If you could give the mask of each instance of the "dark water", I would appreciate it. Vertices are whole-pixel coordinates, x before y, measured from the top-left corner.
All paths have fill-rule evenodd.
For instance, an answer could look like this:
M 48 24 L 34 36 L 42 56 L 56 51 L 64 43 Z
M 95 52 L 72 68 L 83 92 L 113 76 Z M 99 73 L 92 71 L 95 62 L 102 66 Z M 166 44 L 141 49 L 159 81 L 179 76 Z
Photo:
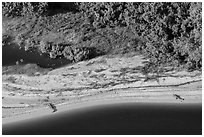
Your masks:
M 64 58 L 62 59 L 53 59 L 49 58 L 48 54 L 42 54 L 38 51 L 33 49 L 32 51 L 25 51 L 23 47 L 20 49 L 21 48 L 17 45 L 13 45 L 15 44 L 11 45 L 7 45 L 2 47 L 2 65 L 4 66 L 15 65 L 18 60 L 21 64 L 33 63 L 39 65 L 40 67 L 47 68 L 55 68 L 63 66 L 70 63 L 70 61 Z M 23 59 L 23 62 L 20 62 L 21 59 Z
M 202 108 L 201 104 L 192 105 L 174 104 L 161 104 L 163 105 L 156 104 L 134 103 L 125 103 L 127 104 L 108 105 L 93 107 L 86 107 L 82 109 L 75 110 L 71 112 L 63 112 L 54 114 L 46 117 L 42 117 L 37 119 L 28 120 L 21 122 L 12 123 L 12 124 L 3 125 L 3 134 L 18 134 L 35 135 L 33 134 L 42 135 L 60 134 L 89 135 L 136 135 L 140 134 L 145 135 L 183 135 L 202 134 Z

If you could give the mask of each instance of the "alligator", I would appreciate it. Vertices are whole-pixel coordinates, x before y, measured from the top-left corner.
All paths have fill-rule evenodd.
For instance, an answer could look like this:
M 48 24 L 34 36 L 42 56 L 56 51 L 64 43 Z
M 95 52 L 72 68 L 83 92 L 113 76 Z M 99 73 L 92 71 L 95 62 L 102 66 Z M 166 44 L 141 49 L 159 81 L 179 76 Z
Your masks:
M 56 106 L 54 104 L 50 103 L 48 105 L 52 110 L 53 108 L 53 112 L 52 113 L 56 112 L 57 110 Z
M 181 95 L 174 94 L 173 95 L 175 98 L 176 96 L 176 99 L 184 100 L 185 99 L 180 96 Z

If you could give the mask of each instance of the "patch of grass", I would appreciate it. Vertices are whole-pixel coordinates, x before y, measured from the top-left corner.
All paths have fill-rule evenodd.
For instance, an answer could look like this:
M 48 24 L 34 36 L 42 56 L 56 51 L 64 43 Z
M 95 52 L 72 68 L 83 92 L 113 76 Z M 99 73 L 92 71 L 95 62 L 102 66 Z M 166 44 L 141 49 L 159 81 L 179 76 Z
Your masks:
M 71 74 L 72 73 L 68 73 L 66 74 L 62 74 L 62 76 L 77 76 L 77 73 Z
M 45 75 L 52 69 L 48 68 L 45 68 L 47 69 L 39 67 L 37 64 L 27 64 L 25 65 L 18 65 L 6 67 L 3 67 L 3 71 L 2 74 L 7 74 L 5 75 L 12 74 L 25 74 L 29 76 L 35 76 L 39 74 L 41 75 Z
M 99 77 L 103 77 L 102 78 L 107 74 L 100 74 Z
M 16 78 L 12 76 L 10 76 L 5 80 L 11 82 L 12 83 L 16 83 Z
M 90 78 L 94 78 L 98 79 L 98 75 L 91 75 Z
M 90 62 L 89 61 L 86 65 L 86 66 L 90 66 L 94 64 L 94 61 Z
M 110 72 L 118 72 L 120 70 L 110 70 Z
M 94 71 L 98 73 L 104 71 L 108 69 L 104 69 L 102 68 L 100 69 L 95 69 Z
M 107 60 L 104 58 L 102 58 L 102 59 L 88 62 L 86 65 L 86 66 L 90 66 L 94 64 L 107 64 Z
M 143 81 L 143 82 L 156 81 L 159 85 L 160 80 L 159 82 L 159 76 L 157 75 L 150 75 L 152 76 L 146 75 L 144 80 Z

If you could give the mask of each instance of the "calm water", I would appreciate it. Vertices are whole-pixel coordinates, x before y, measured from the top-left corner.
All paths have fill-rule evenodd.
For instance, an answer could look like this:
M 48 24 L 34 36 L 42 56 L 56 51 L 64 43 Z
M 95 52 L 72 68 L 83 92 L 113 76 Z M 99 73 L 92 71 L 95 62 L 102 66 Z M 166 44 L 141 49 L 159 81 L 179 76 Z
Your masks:
M 29 51 L 25 51 L 24 48 L 19 49 L 19 47 L 20 46 L 12 44 L 14 45 L 10 45 L 4 46 L 2 48 L 2 65 L 4 66 L 15 65 L 18 60 L 19 62 L 22 58 L 23 60 L 22 64 L 33 63 L 34 63 L 40 66 L 40 67 L 47 68 L 55 68 L 60 67 L 62 66 L 70 63 L 70 61 L 66 59 L 52 59 L 48 57 L 48 54 L 41 54 L 36 50 Z
M 156 134 L 175 135 L 180 134 L 184 135 L 195 134 L 202 134 L 202 108 L 201 104 L 192 105 L 176 104 L 156 104 L 134 103 L 111 105 L 98 106 L 92 107 L 86 107 L 82 109 L 78 109 L 70 112 L 69 111 L 65 112 L 56 113 L 52 115 L 35 119 L 3 125 L 3 134 L 20 134 L 35 135 L 33 134 L 41 135 L 45 134 L 49 135 L 54 134 L 69 134 L 80 135 L 84 134 L 99 135 L 121 135 L 128 134 L 132 135 L 137 134 L 149 135 Z

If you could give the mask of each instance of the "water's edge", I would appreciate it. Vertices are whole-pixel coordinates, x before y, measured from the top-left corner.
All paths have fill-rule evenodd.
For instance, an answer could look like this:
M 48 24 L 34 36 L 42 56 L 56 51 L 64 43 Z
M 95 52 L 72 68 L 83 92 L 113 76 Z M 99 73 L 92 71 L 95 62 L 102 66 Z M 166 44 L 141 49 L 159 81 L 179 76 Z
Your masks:
M 82 108 L 78 109 L 73 109 L 73 111 L 66 111 L 47 116 L 42 117 L 24 121 L 7 124 L 3 124 L 3 134 L 24 134 L 31 135 L 35 134 L 40 135 L 45 134 L 49 135 L 54 134 L 115 134 L 180 134 L 184 135 L 193 134 L 202 134 L 202 104 L 189 104 L 167 103 L 119 103 L 117 104 L 111 104 L 92 106 Z

